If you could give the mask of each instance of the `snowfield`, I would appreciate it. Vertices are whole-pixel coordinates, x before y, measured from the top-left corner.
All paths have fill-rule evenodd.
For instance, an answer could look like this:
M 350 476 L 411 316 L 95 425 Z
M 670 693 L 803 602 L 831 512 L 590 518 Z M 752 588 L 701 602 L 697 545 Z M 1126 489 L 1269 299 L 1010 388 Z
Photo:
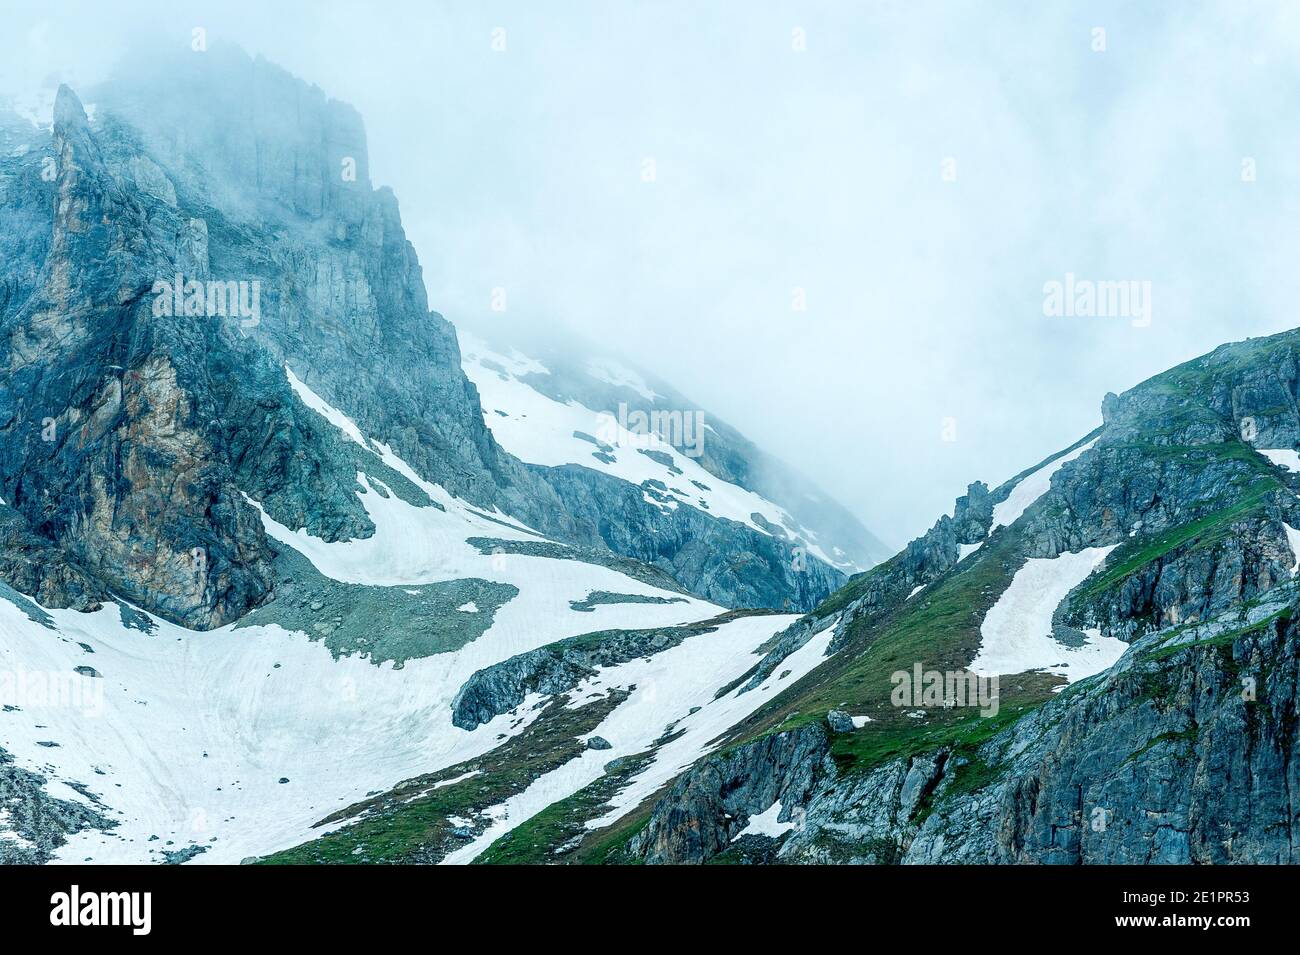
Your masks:
M 721 734 L 768 701 L 779 688 L 793 683 L 822 662 L 833 633 L 830 627 L 784 661 L 780 672 L 790 671 L 784 679 L 774 676 L 747 694 L 736 688 L 720 699 L 713 699 L 717 689 L 745 673 L 762 657 L 758 649 L 773 635 L 797 620 L 799 615 L 766 615 L 742 618 L 720 628 L 717 632 L 693 638 L 653 657 L 606 668 L 574 690 L 571 700 L 580 702 L 615 688 L 633 689 L 629 697 L 592 732 L 613 744 L 609 750 L 590 750 L 535 781 L 530 787 L 494 809 L 494 826 L 444 860 L 444 864 L 470 863 L 498 838 L 558 800 L 571 795 L 602 776 L 604 765 L 616 758 L 643 752 L 671 726 L 682 734 L 655 750 L 653 761 L 610 801 L 608 814 L 587 822 L 588 830 L 609 825 L 714 747 Z
M 532 374 L 550 374 L 544 365 L 519 353 L 503 354 L 469 332 L 458 330 L 464 372 L 479 390 L 485 424 L 502 447 L 525 462 L 550 467 L 574 464 L 607 473 L 636 485 L 652 480 L 664 483 L 671 499 L 665 503 L 646 497 L 647 501 L 666 510 L 684 505 L 737 522 L 771 535 L 770 525 L 782 528 L 801 541 L 808 552 L 831 566 L 853 571 L 857 567 L 840 556 L 831 557 L 816 542 L 816 534 L 799 525 L 783 508 L 753 492 L 712 475 L 692 457 L 653 434 L 639 434 L 624 428 L 618 419 L 618 408 L 590 409 L 572 399 L 562 404 L 532 387 L 523 379 Z M 657 396 L 636 373 L 606 360 L 588 371 L 601 382 L 630 388 L 647 399 L 646 413 Z M 585 434 L 612 448 L 602 459 L 594 456 L 599 446 L 574 434 Z
M 988 612 L 981 627 L 982 645 L 968 669 L 980 675 L 1010 675 L 1032 670 L 1044 670 L 1074 681 L 1105 670 L 1118 660 L 1128 646 L 1122 641 L 1101 635 L 1098 630 L 1086 630 L 1083 646 L 1069 646 L 1053 638 L 1052 619 L 1057 608 L 1072 589 L 1084 581 L 1105 559 L 1115 545 L 1062 554 L 1052 559 L 1030 558 L 1016 574 L 1007 589 Z
M 118 826 L 75 834 L 57 854 L 58 862 L 161 862 L 164 853 L 200 846 L 195 863 L 231 863 L 295 846 L 330 830 L 311 826 L 326 815 L 404 780 L 482 755 L 528 726 L 537 697 L 469 733 L 451 725 L 451 702 L 464 681 L 480 668 L 565 637 L 597 630 L 671 626 L 715 617 L 723 607 L 657 588 L 601 566 L 569 560 L 478 552 L 466 538 L 540 539 L 520 526 L 505 527 L 410 474 L 445 510 L 416 506 L 368 490 L 358 493 L 377 530 L 370 539 L 328 543 L 262 516 L 269 535 L 303 554 L 322 574 L 338 581 L 404 588 L 473 576 L 513 584 L 520 593 L 498 610 L 488 631 L 459 650 L 406 661 L 401 669 L 354 654 L 335 659 L 323 643 L 272 624 L 194 632 L 152 617 L 152 633 L 126 625 L 116 604 L 91 614 L 48 609 L 51 628 L 33 620 L 14 602 L 0 599 L 1 743 L 20 767 L 44 774 L 50 795 L 95 806 Z M 576 698 L 635 683 L 638 689 L 595 730 L 615 743 L 614 750 L 588 753 L 498 809 L 493 838 L 600 773 L 605 761 L 642 749 L 694 705 L 704 708 L 687 722 L 689 747 L 667 748 L 647 774 L 660 779 L 659 761 L 679 767 L 731 723 L 765 701 L 764 691 L 711 703 L 714 691 L 753 664 L 756 649 L 795 618 L 789 614 L 745 617 L 658 654 L 601 672 Z M 303 401 L 403 474 L 411 469 L 286 372 Z M 595 590 L 677 599 L 667 604 L 602 604 L 583 613 L 569 607 Z
M 1292 449 L 1258 449 L 1259 453 L 1265 457 L 1276 466 L 1292 472 L 1300 473 L 1300 453 Z
M 1052 476 L 1066 464 L 1075 460 L 1095 445 L 1097 439 L 1094 439 L 1030 473 L 1018 482 L 1005 500 L 994 507 L 993 518 L 990 528 L 990 533 L 998 527 L 1012 525 L 1036 501 L 1049 490 Z
M 161 852 L 199 845 L 208 850 L 195 861 L 236 863 L 245 857 L 289 847 L 311 837 L 310 825 L 338 808 L 431 767 L 450 765 L 493 748 L 497 733 L 520 731 L 506 715 L 471 733 L 451 729 L 448 705 L 459 666 L 444 657 L 410 661 L 401 671 L 357 657 L 334 659 L 324 645 L 273 626 L 195 633 L 156 619 L 153 634 L 123 627 L 117 605 L 92 614 L 52 610 L 57 632 L 33 623 L 13 604 L 0 600 L 0 668 L 52 686 L 80 666 L 93 667 L 100 677 L 78 676 L 79 688 L 60 699 L 39 700 L 18 687 L 0 702 L 20 708 L 0 715 L 0 740 L 19 765 L 50 776 L 49 793 L 69 799 L 69 782 L 87 786 L 107 807 L 100 811 L 120 824 L 110 832 L 89 831 L 74 835 L 58 854 L 59 860 L 119 863 L 161 861 Z

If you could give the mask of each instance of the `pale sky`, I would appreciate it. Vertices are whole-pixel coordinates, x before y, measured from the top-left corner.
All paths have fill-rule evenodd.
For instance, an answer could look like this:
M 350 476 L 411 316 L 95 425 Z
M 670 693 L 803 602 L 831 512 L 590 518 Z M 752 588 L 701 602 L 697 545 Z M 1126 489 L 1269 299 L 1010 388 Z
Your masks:
M 1300 4 L 944 2 L 870 3 L 678 2 L 352 3 L 84 3 L 0 4 L 0 96 L 60 81 L 89 85 L 141 34 L 188 49 L 194 26 L 268 58 L 359 109 L 368 126 L 372 180 L 393 187 L 424 269 L 431 305 L 448 317 L 489 316 L 492 288 L 505 287 L 511 318 L 571 329 L 626 354 L 815 479 L 894 546 L 922 531 L 976 478 L 996 484 L 1095 427 L 1102 397 L 1225 342 L 1290 328 L 1300 282 L 1296 224 L 1300 193 Z M 1066 277 L 1151 282 L 1152 320 L 1044 316 L 1044 285 Z M 1254 181 L 1243 181 L 1243 160 L 1253 160 Z M 492 49 L 496 29 L 504 30 L 505 51 Z

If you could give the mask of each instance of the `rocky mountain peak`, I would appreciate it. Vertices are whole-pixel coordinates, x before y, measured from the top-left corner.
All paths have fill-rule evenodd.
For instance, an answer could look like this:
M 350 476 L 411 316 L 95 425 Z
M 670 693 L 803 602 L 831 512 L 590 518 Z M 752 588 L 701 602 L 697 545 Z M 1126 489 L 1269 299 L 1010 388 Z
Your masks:
M 699 494 L 764 492 L 799 501 L 812 498 L 801 481 L 756 482 L 758 450 L 717 422 L 716 442 L 697 487 L 684 481 L 670 454 L 655 452 L 662 476 L 633 483 L 595 468 L 541 466 L 515 458 L 496 442 L 475 386 L 465 377 L 455 329 L 429 307 L 422 273 L 391 190 L 370 185 L 364 127 L 357 112 L 260 58 L 216 44 L 207 52 L 129 61 L 123 71 L 94 89 L 94 122 L 71 89 L 60 89 L 48 143 L 53 165 L 33 150 L 8 157 L 12 187 L 0 195 L 0 224 L 16 281 L 0 303 L 0 350 L 15 383 L 0 402 L 12 423 L 0 442 L 0 490 L 29 523 L 124 597 L 169 619 L 202 629 L 231 622 L 274 594 L 270 546 L 251 498 L 269 518 L 330 542 L 367 538 L 375 529 L 356 490 L 358 472 L 381 473 L 378 445 L 401 457 L 418 477 L 477 507 L 507 515 L 556 541 L 636 558 L 681 578 L 686 586 L 730 606 L 811 607 L 844 578 L 832 565 L 833 539 L 820 554 L 759 496 L 717 517 Z M 341 410 L 369 440 L 360 453 L 322 423 L 290 385 L 292 379 Z M 824 506 L 816 520 L 840 525 L 844 513 Z M 678 495 L 690 506 L 672 507 L 664 496 Z
M 257 212 L 254 197 L 315 220 L 333 216 L 353 225 L 363 221 L 365 199 L 371 192 L 366 131 L 360 114 L 350 105 L 327 97 L 318 87 L 305 83 L 264 58 L 251 56 L 235 45 L 217 43 L 204 52 L 185 52 L 165 57 L 134 60 L 94 91 L 97 108 L 108 110 L 135 129 L 156 159 L 182 176 L 191 177 L 229 213 L 242 210 L 251 216 Z
M 73 90 L 65 84 L 60 84 L 56 94 L 53 115 L 53 121 L 56 131 L 66 136 L 71 129 L 88 127 L 88 118 L 82 102 Z

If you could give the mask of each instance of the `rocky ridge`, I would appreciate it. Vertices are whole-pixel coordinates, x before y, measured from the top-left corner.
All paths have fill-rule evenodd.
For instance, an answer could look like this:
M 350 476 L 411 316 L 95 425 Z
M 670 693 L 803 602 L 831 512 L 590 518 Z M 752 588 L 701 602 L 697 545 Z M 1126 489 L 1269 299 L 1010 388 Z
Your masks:
M 1223 347 L 1103 402 L 1104 424 L 1007 526 L 993 518 L 1034 468 L 991 493 L 976 484 L 948 517 L 896 557 L 852 581 L 778 641 L 765 668 L 831 620 L 840 630 L 827 661 L 733 733 L 722 752 L 704 759 L 630 817 L 612 860 L 669 863 L 710 861 L 908 863 L 1288 863 L 1294 858 L 1294 739 L 1300 709 L 1296 623 L 1297 473 L 1290 465 L 1300 442 L 1298 332 Z M 1092 628 L 1130 644 L 1114 667 L 1063 688 L 1061 678 L 1041 673 L 1002 676 L 1002 713 L 986 720 L 954 710 L 900 712 L 889 704 L 886 670 L 920 661 L 963 666 L 980 644 L 979 626 L 993 601 L 1024 562 L 1097 546 L 1113 547 L 1103 564 L 1070 593 L 1053 614 L 1057 639 Z M 781 835 L 739 838 L 749 819 L 778 804 Z M 870 715 L 870 721 L 849 728 L 827 718 L 832 706 Z M 980 546 L 958 561 L 958 544 Z

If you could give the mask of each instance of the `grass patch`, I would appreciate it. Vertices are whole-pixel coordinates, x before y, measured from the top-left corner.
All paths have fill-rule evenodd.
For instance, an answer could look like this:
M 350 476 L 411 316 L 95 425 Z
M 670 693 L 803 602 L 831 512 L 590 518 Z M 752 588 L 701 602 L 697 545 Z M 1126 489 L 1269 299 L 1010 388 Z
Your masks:
M 1199 728 L 1194 722 L 1191 727 L 1182 731 L 1174 731 L 1162 733 L 1154 737 L 1141 747 L 1129 755 L 1121 765 L 1125 765 L 1136 760 L 1153 748 L 1163 743 L 1186 744 L 1186 749 L 1181 755 L 1185 758 L 1190 752 L 1199 737 Z
M 1051 688 L 1057 681 L 1043 674 L 1027 675 L 1010 700 L 1004 691 L 998 715 L 982 718 L 975 709 L 933 710 L 925 721 L 905 717 L 889 723 L 869 723 L 861 730 L 851 733 L 837 734 L 832 741 L 831 755 L 840 771 L 848 773 L 865 772 L 889 762 L 944 748 L 950 749 L 953 755 L 974 759 L 976 750 L 1051 698 Z
M 1165 660 L 1184 650 L 1218 647 L 1230 645 L 1246 635 L 1262 631 L 1278 623 L 1288 623 L 1292 617 L 1295 608 L 1287 607 L 1254 623 L 1223 632 L 1207 639 L 1162 646 L 1143 654 L 1142 660 L 1158 662 Z
M 454 834 L 450 816 L 473 819 L 478 832 L 487 826 L 477 818 L 482 811 L 526 789 L 536 778 L 581 755 L 586 747 L 576 738 L 591 731 L 626 697 L 626 693 L 614 693 L 576 709 L 566 708 L 567 697 L 556 698 L 524 731 L 483 756 L 432 775 L 406 781 L 390 791 L 329 815 L 319 825 L 351 818 L 357 821 L 317 839 L 259 860 L 261 864 L 433 863 L 465 842 Z M 473 772 L 477 774 L 454 784 L 435 788 L 438 782 Z
M 574 851 L 587 832 L 586 821 L 603 814 L 610 799 L 653 759 L 653 753 L 645 752 L 622 760 L 614 773 L 609 772 L 572 795 L 556 802 L 498 839 L 476 860 L 474 864 L 507 865 L 542 864 L 567 861 L 564 852 L 556 853 L 556 849 L 577 840 L 569 851 Z
M 635 811 L 624 816 L 608 829 L 597 833 L 575 851 L 567 861 L 577 864 L 597 865 L 642 864 L 642 860 L 633 856 L 629 849 L 629 843 L 648 826 L 654 804 L 659 794 L 655 794 Z
M 1159 534 L 1126 541 L 1110 555 L 1107 569 L 1085 583 L 1077 593 L 1078 598 L 1084 600 L 1094 598 L 1116 586 L 1146 566 L 1165 557 L 1178 548 L 1193 542 L 1197 548 L 1211 546 L 1226 538 L 1237 521 L 1262 511 L 1266 497 L 1281 486 L 1274 477 L 1255 479 L 1239 499 L 1199 519 L 1170 529 Z

